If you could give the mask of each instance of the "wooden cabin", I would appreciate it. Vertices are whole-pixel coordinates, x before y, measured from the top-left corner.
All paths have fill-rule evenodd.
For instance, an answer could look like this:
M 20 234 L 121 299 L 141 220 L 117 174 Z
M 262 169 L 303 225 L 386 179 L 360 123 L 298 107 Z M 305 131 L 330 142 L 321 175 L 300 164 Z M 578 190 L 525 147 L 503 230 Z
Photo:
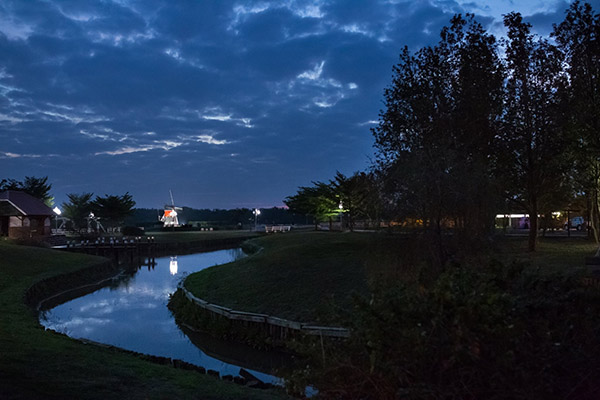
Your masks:
M 21 191 L 8 190 L 0 193 L 0 236 L 6 236 L 17 239 L 42 239 L 51 235 L 51 220 L 54 215 L 52 209 L 45 205 L 43 201 Z

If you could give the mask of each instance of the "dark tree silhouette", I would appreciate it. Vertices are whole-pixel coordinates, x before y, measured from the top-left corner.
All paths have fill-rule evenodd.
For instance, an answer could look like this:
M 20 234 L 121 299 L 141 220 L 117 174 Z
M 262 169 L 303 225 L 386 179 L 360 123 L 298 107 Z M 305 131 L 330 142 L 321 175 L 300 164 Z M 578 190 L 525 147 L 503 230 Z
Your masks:
M 331 222 L 331 218 L 339 213 L 339 200 L 329 184 L 321 182 L 313 182 L 314 186 L 308 187 L 299 187 L 296 195 L 286 197 L 284 202 L 292 212 L 312 216 L 314 220 L 316 230 L 319 222 L 329 219 Z
M 519 12 L 505 15 L 504 21 L 508 31 L 508 39 L 506 45 L 507 78 L 502 136 L 502 143 L 505 150 L 501 155 L 500 170 L 504 177 L 503 184 L 507 197 L 512 201 L 525 209 L 529 215 L 529 250 L 535 252 L 538 232 L 538 215 L 543 208 L 544 203 L 549 201 L 563 185 L 569 165 L 566 137 L 564 133 L 563 111 L 561 97 L 565 84 L 562 72 L 562 57 L 558 49 L 546 40 L 537 37 L 530 32 L 531 25 L 524 22 Z
M 116 195 L 105 195 L 104 197 L 96 196 L 95 200 L 91 203 L 95 216 L 100 218 L 106 229 L 114 229 L 122 225 L 126 217 L 132 214 L 135 202 L 129 193 L 120 196 Z
M 422 48 L 413 57 L 405 47 L 400 56 L 400 63 L 394 67 L 393 83 L 384 93 L 386 107 L 380 114 L 379 124 L 373 131 L 378 152 L 378 166 L 384 178 L 389 200 L 395 204 L 398 217 L 420 218 L 431 235 L 443 264 L 445 253 L 442 243 L 442 227 L 451 219 L 459 232 L 467 233 L 462 237 L 478 241 L 493 229 L 495 206 L 498 198 L 493 169 L 496 150 L 494 146 L 498 131 L 498 120 L 502 110 L 502 89 L 503 75 L 494 37 L 486 33 L 470 14 L 465 19 L 459 15 L 452 19 L 450 27 L 443 28 L 438 46 Z
M 93 193 L 84 193 L 80 194 L 68 194 L 67 196 L 70 202 L 62 204 L 63 210 L 63 215 L 71 221 L 74 229 L 80 232 L 83 229 L 87 228 L 87 219 L 92 209 L 92 205 L 91 200 L 93 196 Z
M 569 77 L 567 113 L 569 118 L 568 125 L 573 151 L 572 155 L 575 167 L 575 172 L 572 176 L 578 187 L 587 196 L 590 207 L 590 224 L 594 238 L 598 242 L 600 238 L 600 129 L 600 15 L 594 12 L 590 5 L 576 0 L 568 10 L 564 21 L 558 25 L 554 27 L 553 35 L 565 56 L 566 71 Z

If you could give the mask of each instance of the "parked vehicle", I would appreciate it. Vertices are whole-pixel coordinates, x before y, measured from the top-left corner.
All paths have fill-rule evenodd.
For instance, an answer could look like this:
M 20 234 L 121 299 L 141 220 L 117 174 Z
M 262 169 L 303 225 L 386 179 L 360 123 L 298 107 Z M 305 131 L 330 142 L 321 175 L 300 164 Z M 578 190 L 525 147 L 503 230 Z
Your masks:
M 575 228 L 579 231 L 585 228 L 586 228 L 587 224 L 583 217 L 579 216 L 570 219 L 570 227 L 568 222 L 564 224 L 564 229 L 566 230 Z

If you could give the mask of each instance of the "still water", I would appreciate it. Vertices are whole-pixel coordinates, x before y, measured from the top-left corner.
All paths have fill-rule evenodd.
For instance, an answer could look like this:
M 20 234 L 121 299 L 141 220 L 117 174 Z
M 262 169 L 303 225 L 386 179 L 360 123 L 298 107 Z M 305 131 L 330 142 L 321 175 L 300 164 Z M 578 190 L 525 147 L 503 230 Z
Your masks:
M 40 323 L 44 326 L 74 338 L 84 338 L 142 353 L 178 359 L 220 372 L 221 376 L 226 375 L 238 376 L 242 367 L 264 382 L 282 384 L 281 379 L 271 375 L 274 368 L 284 363 L 281 358 L 271 353 L 260 352 L 246 346 L 228 343 L 188 331 L 184 333 L 177 325 L 167 306 L 169 295 L 175 291 L 179 282 L 188 274 L 213 266 L 230 262 L 245 256 L 241 249 L 230 249 L 210 252 L 159 258 L 155 259 L 156 265 L 143 266 L 139 269 L 118 277 L 103 288 L 41 312 Z

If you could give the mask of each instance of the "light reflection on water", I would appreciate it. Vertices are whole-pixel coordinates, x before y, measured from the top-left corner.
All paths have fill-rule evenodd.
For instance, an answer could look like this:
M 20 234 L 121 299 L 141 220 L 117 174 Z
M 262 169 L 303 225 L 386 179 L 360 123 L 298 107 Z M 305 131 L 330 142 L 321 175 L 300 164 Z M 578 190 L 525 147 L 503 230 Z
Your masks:
M 178 327 L 167 306 L 169 295 L 175 291 L 180 280 L 188 274 L 216 265 L 227 263 L 243 257 L 244 253 L 239 248 L 196 254 L 157 258 L 155 266 L 143 267 L 133 275 L 124 276 L 109 286 L 65 303 L 41 313 L 40 322 L 43 326 L 76 338 L 84 338 L 138 352 L 183 360 L 210 369 L 219 371 L 221 375 L 239 376 L 240 367 L 209 356 L 193 344 L 188 337 Z M 280 379 L 268 374 L 252 370 L 252 374 L 265 382 L 281 383 Z

